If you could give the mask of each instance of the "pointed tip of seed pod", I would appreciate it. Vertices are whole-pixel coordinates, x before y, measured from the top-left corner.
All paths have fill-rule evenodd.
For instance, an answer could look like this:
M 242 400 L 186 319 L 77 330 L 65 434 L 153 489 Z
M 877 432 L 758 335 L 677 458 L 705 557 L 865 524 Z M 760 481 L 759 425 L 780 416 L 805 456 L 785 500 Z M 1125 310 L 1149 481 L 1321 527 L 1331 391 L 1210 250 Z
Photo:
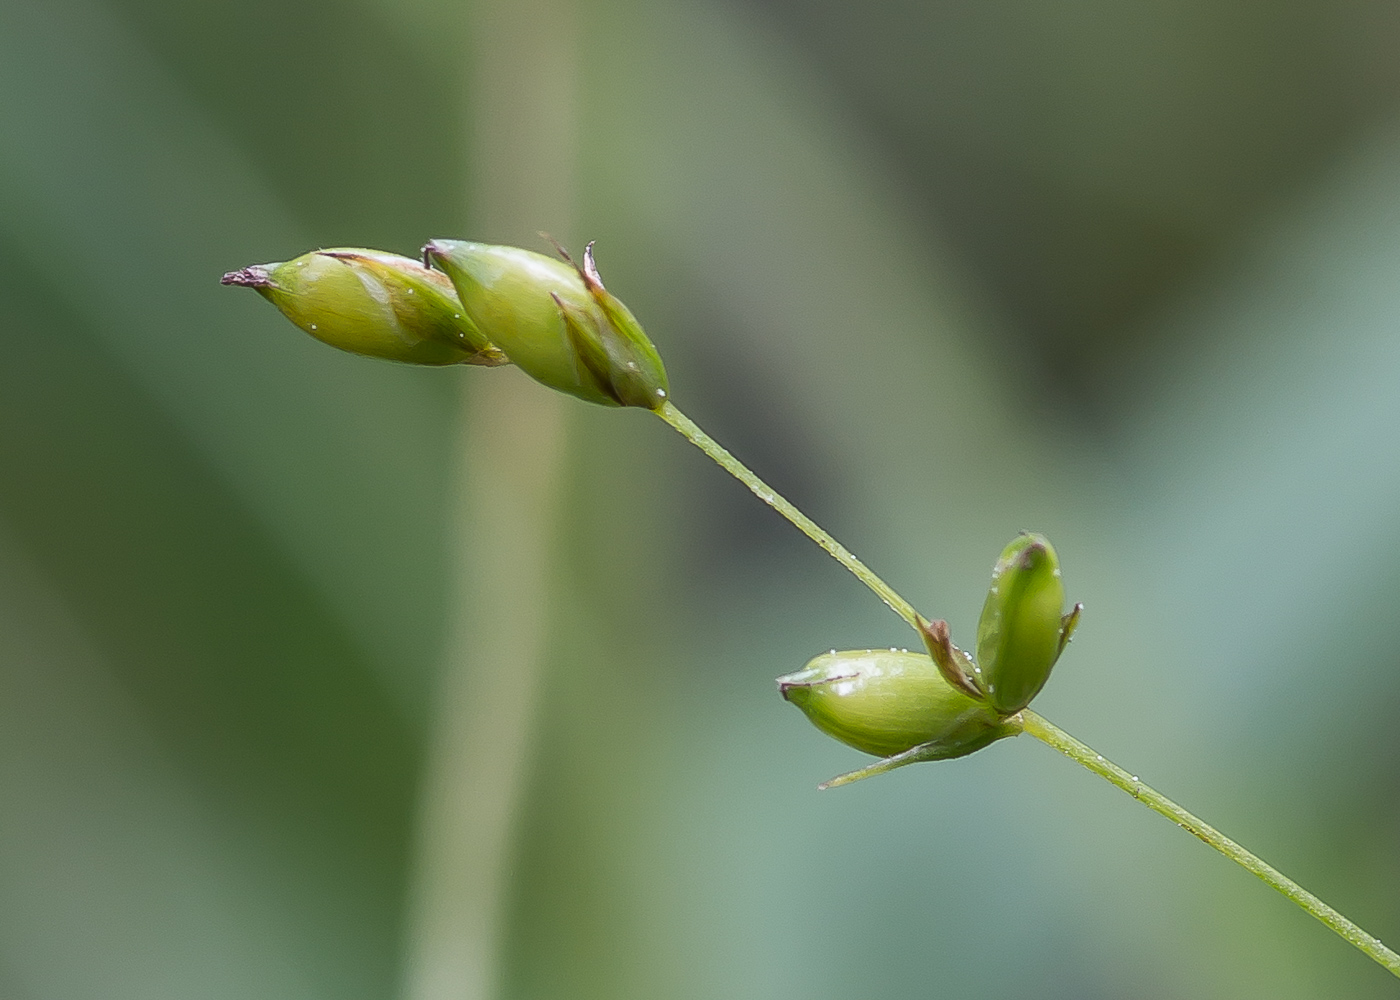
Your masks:
M 425 267 L 432 268 L 436 259 L 446 253 L 443 240 L 434 239 L 429 241 L 423 245 L 420 251 L 422 261 Z
M 793 690 L 799 688 L 806 688 L 812 685 L 808 682 L 804 682 L 794 681 L 790 679 L 791 675 L 786 675 L 776 679 L 777 686 L 780 694 L 783 699 L 790 702 L 792 699 L 791 695 Z
M 919 616 L 919 629 L 925 640 L 925 645 L 939 671 L 950 684 L 975 700 L 983 701 L 985 697 L 968 670 L 974 667 L 970 657 L 952 643 L 950 629 L 947 622 L 941 619 L 931 622 Z
M 604 288 L 603 282 L 596 266 L 594 254 L 594 248 L 596 241 L 589 241 L 585 248 L 583 262 L 582 273 L 586 281 L 600 289 Z
M 593 249 L 596 241 L 589 241 L 585 248 L 581 263 L 575 260 L 565 247 L 549 233 L 541 231 L 537 234 L 551 245 L 560 258 L 573 267 L 585 284 L 591 290 L 606 290 L 596 266 Z
M 265 266 L 255 265 L 225 273 L 221 279 L 221 284 L 257 288 L 273 287 L 273 283 Z
M 538 235 L 552 246 L 561 259 L 572 266 L 590 289 L 606 290 L 596 265 L 594 254 L 595 241 L 589 241 L 586 245 L 581 263 L 576 261 L 564 246 L 550 234 L 539 230 Z

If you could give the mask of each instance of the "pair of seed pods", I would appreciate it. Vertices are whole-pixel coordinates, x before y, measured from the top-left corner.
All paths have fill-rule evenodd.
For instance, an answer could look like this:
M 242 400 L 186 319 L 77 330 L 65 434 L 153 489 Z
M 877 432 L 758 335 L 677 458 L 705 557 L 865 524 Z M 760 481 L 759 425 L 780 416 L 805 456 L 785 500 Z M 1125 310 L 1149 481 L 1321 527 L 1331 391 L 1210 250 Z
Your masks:
M 864 752 L 907 762 L 961 757 L 1020 730 L 1012 720 L 1040 691 L 1078 623 L 1080 604 L 1064 614 L 1064 590 L 1056 552 L 1043 535 L 1023 532 L 1007 546 L 996 563 L 978 626 L 975 658 L 953 645 L 946 622 L 919 622 L 928 654 L 891 649 L 832 651 L 812 659 L 803 670 L 778 678 L 779 691 L 824 732 Z
M 222 283 L 253 287 L 306 332 L 328 344 L 355 353 L 394 361 L 430 365 L 511 363 L 549 387 L 601 405 L 658 408 L 667 400 L 668 379 L 659 355 L 630 310 L 603 286 L 589 244 L 581 265 L 517 248 L 454 240 L 432 240 L 424 248 L 424 263 L 383 251 L 343 248 L 315 251 L 286 262 L 256 265 L 225 274 Z

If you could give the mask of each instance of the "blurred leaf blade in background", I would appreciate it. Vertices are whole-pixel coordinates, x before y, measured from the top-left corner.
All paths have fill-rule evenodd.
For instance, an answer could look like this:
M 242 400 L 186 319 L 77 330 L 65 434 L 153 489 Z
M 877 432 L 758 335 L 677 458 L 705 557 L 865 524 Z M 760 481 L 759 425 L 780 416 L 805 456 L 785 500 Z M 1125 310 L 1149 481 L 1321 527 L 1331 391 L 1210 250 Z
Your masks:
M 1396 19 L 1378 3 L 1082 6 L 592 1 L 577 6 L 578 95 L 523 123 L 576 143 L 571 219 L 496 218 L 466 192 L 533 176 L 476 147 L 471 19 L 453 3 L 172 4 L 165 0 L 12 0 L 0 7 L 0 382 L 0 682 L 1 686 L 0 987 L 16 996 L 388 996 L 404 984 L 426 756 L 457 634 L 459 465 L 481 372 L 414 371 L 337 355 L 216 282 L 226 269 L 344 243 L 407 253 L 438 235 L 528 243 L 534 228 L 598 242 L 609 286 L 634 308 L 667 359 L 677 402 L 918 604 L 970 636 L 991 558 L 1019 527 L 1053 537 L 1086 619 L 1040 702 L 1047 714 L 1257 850 L 1386 940 L 1400 939 L 1395 694 L 1395 392 Z M 820 796 L 812 785 L 859 762 L 785 711 L 770 682 L 827 647 L 909 643 L 898 622 L 796 533 L 648 418 L 566 404 L 570 429 L 541 674 L 537 735 L 514 765 L 526 784 L 506 842 L 500 996 L 834 997 L 997 996 L 1387 996 L 1385 974 L 1168 826 L 1023 740 Z M 972 841 L 1014 860 L 993 877 L 942 861 Z
M 26 885 L 11 898 L 41 896 L 11 914 L 27 932 L 46 921 L 43 904 L 72 907 L 71 917 L 115 930 L 151 919 L 122 911 L 134 903 L 115 887 L 103 898 L 101 881 L 127 869 L 130 889 L 147 879 L 170 880 L 159 855 L 126 859 L 118 845 L 102 844 L 102 830 L 147 850 L 182 832 L 211 871 L 170 883 L 179 892 L 210 894 L 208 922 L 248 920 L 245 964 L 267 948 L 284 954 L 248 971 L 265 988 L 304 990 L 314 985 L 321 964 L 342 993 L 380 994 L 394 963 L 387 944 L 407 831 L 403 814 L 418 755 L 415 735 L 377 672 L 274 539 L 208 471 L 180 432 L 66 310 L 33 293 L 38 282 L 27 264 L 6 254 L 6 328 L 13 334 L 5 368 L 3 514 L 22 568 L 37 583 L 12 583 L 11 620 L 20 633 L 71 635 L 82 653 L 54 679 L 41 656 L 8 661 L 11 692 L 5 706 L 18 717 L 64 716 L 52 733 L 21 726 L 46 757 L 19 759 L 47 769 L 28 773 L 29 782 L 74 782 L 73 766 L 98 767 L 88 792 L 45 804 L 15 795 L 12 834 L 33 839 L 30 850 L 59 847 L 52 862 L 73 864 L 60 847 L 77 834 L 95 838 L 93 858 L 72 877 L 94 882 L 92 899 L 76 884 L 55 898 Z M 88 930 L 99 954 L 48 963 L 70 990 L 137 996 L 148 986 L 138 940 L 125 942 L 129 952 L 101 953 L 109 935 Z M 91 808 L 138 808 L 116 792 L 143 790 L 145 766 L 170 796 L 175 829 L 164 831 L 158 812 L 127 833 Z M 56 609 L 26 623 L 30 589 L 36 587 Z M 6 873 L 22 881 L 35 860 L 7 851 Z M 193 989 L 208 970 L 186 969 L 170 988 Z M 358 941 L 353 964 L 334 958 L 347 940 Z M 281 966 L 292 983 L 262 980 L 267 969 Z M 91 734 L 69 713 L 76 708 L 93 717 Z M 202 951 L 217 958 L 223 946 L 205 940 Z M 288 900 L 287 883 L 303 890 Z M 188 930 L 207 935 L 203 920 Z
M 29 13 L 20 5 L 9 5 L 7 70 L 27 85 L 4 104 L 14 115 L 6 124 L 6 216 L 14 239 L 40 270 L 80 248 L 97 259 L 81 280 L 56 282 L 73 307 L 199 443 L 238 491 L 274 526 L 355 628 L 391 628 L 389 636 L 366 635 L 381 659 L 401 661 L 406 648 L 421 662 L 433 653 L 432 632 L 442 611 L 418 566 L 442 562 L 429 521 L 401 514 L 384 476 L 419 478 L 418 489 L 440 506 L 446 479 L 448 384 L 415 386 L 414 370 L 358 365 L 287 337 L 278 324 L 205 280 L 208 274 L 272 241 L 289 248 L 302 241 L 232 146 L 228 145 L 123 29 L 95 8 L 78 7 L 61 23 L 46 4 Z M 359 547 L 393 575 L 374 585 L 347 567 Z M 373 612 L 384 601 L 392 602 L 392 615 Z M 61 80 L 56 96 L 45 75 Z M 301 479 L 309 488 L 287 489 Z

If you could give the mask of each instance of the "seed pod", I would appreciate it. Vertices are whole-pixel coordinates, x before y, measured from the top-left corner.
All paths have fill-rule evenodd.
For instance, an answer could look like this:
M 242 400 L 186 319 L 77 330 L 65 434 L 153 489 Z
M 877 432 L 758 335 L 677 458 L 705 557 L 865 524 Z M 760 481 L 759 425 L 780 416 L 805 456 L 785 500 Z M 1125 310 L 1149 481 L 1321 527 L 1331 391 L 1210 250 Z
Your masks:
M 977 638 L 977 671 L 973 678 L 992 707 L 1004 715 L 1012 715 L 1026 707 L 1047 681 L 1053 666 L 1078 619 L 1079 605 L 1068 615 L 1063 614 L 1064 590 L 1056 553 L 1044 535 L 1023 532 L 1006 547 L 993 570 L 991 583 L 979 623 Z
M 591 243 L 580 267 L 519 248 L 452 240 L 433 240 L 424 247 L 425 259 L 437 264 L 451 279 L 468 314 L 522 371 L 549 387 L 598 404 L 656 409 L 666 401 L 668 385 L 664 367 L 655 349 L 627 307 L 604 288 L 594 263 Z
M 832 737 L 866 753 L 887 757 L 924 747 L 917 760 L 949 759 L 969 754 L 1014 731 L 986 704 L 952 687 L 927 654 L 875 649 L 826 653 L 811 660 L 803 670 L 777 679 L 782 697 L 800 707 L 814 725 Z
M 372 250 L 339 248 L 308 253 L 291 261 L 249 267 L 223 275 L 222 283 L 254 288 L 306 332 L 328 344 L 353 353 L 423 365 L 471 364 L 493 366 L 509 363 L 507 357 L 485 337 L 470 320 L 447 277 L 405 257 Z

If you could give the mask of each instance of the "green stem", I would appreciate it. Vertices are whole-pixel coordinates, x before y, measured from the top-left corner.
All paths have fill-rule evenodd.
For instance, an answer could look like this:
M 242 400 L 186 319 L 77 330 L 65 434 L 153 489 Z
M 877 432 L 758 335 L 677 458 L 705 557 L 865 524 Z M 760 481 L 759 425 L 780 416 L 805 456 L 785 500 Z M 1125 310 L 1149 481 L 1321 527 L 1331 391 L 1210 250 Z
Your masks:
M 1333 908 L 1267 863 L 1202 820 L 1036 713 L 1026 710 L 1021 713 L 1024 732 L 1053 748 L 1129 794 L 1152 810 L 1169 819 L 1259 878 L 1395 975 L 1400 977 L 1400 955 Z
M 888 606 L 917 631 L 919 616 L 913 606 L 895 591 L 853 554 L 791 503 L 768 485 L 668 401 L 654 412 L 724 469 L 746 486 L 761 500 L 773 508 L 824 549 L 877 595 Z
M 1023 731 L 1072 759 L 1177 824 L 1265 882 L 1393 974 L 1400 978 L 1400 956 L 1346 917 L 1228 837 L 1028 708 L 1018 716 Z M 921 617 L 911 605 L 835 539 L 763 481 L 668 401 L 655 413 L 833 556 L 918 632 Z

